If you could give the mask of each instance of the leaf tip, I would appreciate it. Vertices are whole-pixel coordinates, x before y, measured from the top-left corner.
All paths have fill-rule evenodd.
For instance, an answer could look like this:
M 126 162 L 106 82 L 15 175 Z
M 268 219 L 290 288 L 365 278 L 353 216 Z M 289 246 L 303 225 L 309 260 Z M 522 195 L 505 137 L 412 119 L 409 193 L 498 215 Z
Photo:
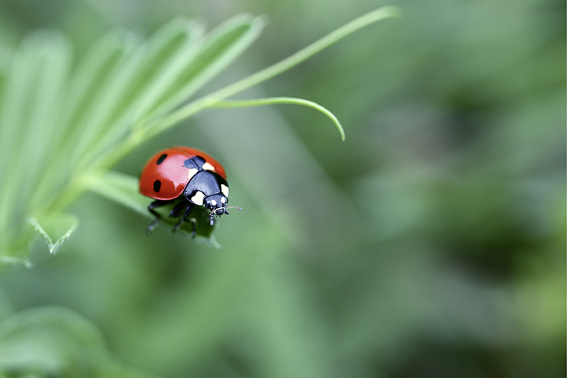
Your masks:
M 27 220 L 27 223 L 31 225 L 37 233 L 41 235 L 47 243 L 50 254 L 56 254 L 59 249 L 64 242 L 68 239 L 78 226 L 78 221 L 73 217 L 71 224 L 68 228 L 66 232 L 58 239 L 54 242 L 47 232 L 40 224 L 37 219 L 32 217 Z

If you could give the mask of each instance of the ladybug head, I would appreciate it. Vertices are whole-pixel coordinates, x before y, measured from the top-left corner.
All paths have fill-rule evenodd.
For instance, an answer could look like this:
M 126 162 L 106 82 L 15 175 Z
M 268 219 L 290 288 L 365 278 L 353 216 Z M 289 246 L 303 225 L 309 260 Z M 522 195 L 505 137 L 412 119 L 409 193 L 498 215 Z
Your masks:
M 210 195 L 204 198 L 203 206 L 212 211 L 217 213 L 219 215 L 223 214 L 226 208 L 228 200 L 226 196 L 221 193 Z
M 224 194 L 218 193 L 206 197 L 205 196 L 203 206 L 211 211 L 210 216 L 210 225 L 212 226 L 214 223 L 214 215 L 219 216 L 223 214 L 228 212 L 226 211 L 228 199 Z
M 205 196 L 203 206 L 212 212 L 210 212 L 210 225 L 213 226 L 215 221 L 215 216 L 219 216 L 219 217 L 223 214 L 229 214 L 227 209 L 230 208 L 236 208 L 240 210 L 242 208 L 231 206 L 232 207 L 227 207 L 228 199 L 224 194 L 218 193 L 206 197 Z

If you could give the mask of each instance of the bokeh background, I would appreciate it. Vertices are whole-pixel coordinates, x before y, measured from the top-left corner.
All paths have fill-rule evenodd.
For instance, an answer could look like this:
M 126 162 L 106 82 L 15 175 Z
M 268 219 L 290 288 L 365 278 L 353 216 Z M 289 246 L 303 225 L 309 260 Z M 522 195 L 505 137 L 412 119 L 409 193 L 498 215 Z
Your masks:
M 212 27 L 238 13 L 266 14 L 269 24 L 259 41 L 209 87 L 209 91 L 278 61 L 348 21 L 383 5 L 400 5 L 404 12 L 403 20 L 387 20 L 355 34 L 285 74 L 247 92 L 239 97 L 292 96 L 316 101 L 334 112 L 346 128 L 347 140 L 343 143 L 327 118 L 310 109 L 286 105 L 270 107 L 206 111 L 142 146 L 115 169 L 136 176 L 149 156 L 168 145 L 183 144 L 206 150 L 225 164 L 231 186 L 231 204 L 245 208 L 221 219 L 215 237 L 222 247 L 218 250 L 161 229 L 146 236 L 147 219 L 94 194 L 86 194 L 70 209 L 80 217 L 80 228 L 54 257 L 39 245 L 33 252 L 34 268 L 14 267 L 1 271 L 0 280 L 1 314 L 57 304 L 76 312 L 99 328 L 114 361 L 159 377 L 565 377 L 565 2 L 560 0 L 400 0 L 385 1 L 293 0 L 182 0 L 0 0 L 0 47 L 13 49 L 28 31 L 46 28 L 67 33 L 79 58 L 104 32 L 119 27 L 147 36 L 175 16 L 186 15 Z

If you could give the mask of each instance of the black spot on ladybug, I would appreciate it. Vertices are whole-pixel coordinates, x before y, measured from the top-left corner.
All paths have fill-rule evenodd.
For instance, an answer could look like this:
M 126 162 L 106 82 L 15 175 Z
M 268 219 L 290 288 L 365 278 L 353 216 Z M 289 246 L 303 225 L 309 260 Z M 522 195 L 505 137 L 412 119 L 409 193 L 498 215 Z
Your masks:
M 161 182 L 160 180 L 156 180 L 153 185 L 153 188 L 155 192 L 159 192 L 159 191 L 161 187 Z
M 166 159 L 167 155 L 168 154 L 162 154 L 158 159 L 156 163 L 158 165 L 159 165 Z

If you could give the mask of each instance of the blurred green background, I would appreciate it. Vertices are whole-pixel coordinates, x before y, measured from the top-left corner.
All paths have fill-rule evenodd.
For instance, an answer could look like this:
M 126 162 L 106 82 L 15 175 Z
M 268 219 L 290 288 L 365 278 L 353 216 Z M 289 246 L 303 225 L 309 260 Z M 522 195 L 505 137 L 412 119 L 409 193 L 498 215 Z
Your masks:
M 119 27 L 147 36 L 178 14 L 196 18 L 211 28 L 238 13 L 266 14 L 270 23 L 258 42 L 209 87 L 209 91 L 278 61 L 348 21 L 383 5 L 398 5 L 405 11 L 403 20 L 387 20 L 355 34 L 285 74 L 239 97 L 292 96 L 316 101 L 334 112 L 346 128 L 347 140 L 343 143 L 327 118 L 312 110 L 288 105 L 242 109 L 208 110 L 171 130 L 131 154 L 115 169 L 136 176 L 149 156 L 162 148 L 181 143 L 205 150 L 224 163 L 231 187 L 231 203 L 245 209 L 222 218 L 215 236 L 223 248 L 216 250 L 160 228 L 147 237 L 147 219 L 94 194 L 86 194 L 70 209 L 80 217 L 81 226 L 55 257 L 41 244 L 33 251 L 34 268 L 11 267 L 0 274 L 0 315 L 53 304 L 75 311 L 99 329 L 115 362 L 159 377 L 565 377 L 565 2 L 557 0 L 404 0 L 387 2 L 364 0 L 217 1 L 203 0 L 0 0 L 0 48 L 14 48 L 28 31 L 44 28 L 62 31 L 72 40 L 77 58 L 106 31 Z

